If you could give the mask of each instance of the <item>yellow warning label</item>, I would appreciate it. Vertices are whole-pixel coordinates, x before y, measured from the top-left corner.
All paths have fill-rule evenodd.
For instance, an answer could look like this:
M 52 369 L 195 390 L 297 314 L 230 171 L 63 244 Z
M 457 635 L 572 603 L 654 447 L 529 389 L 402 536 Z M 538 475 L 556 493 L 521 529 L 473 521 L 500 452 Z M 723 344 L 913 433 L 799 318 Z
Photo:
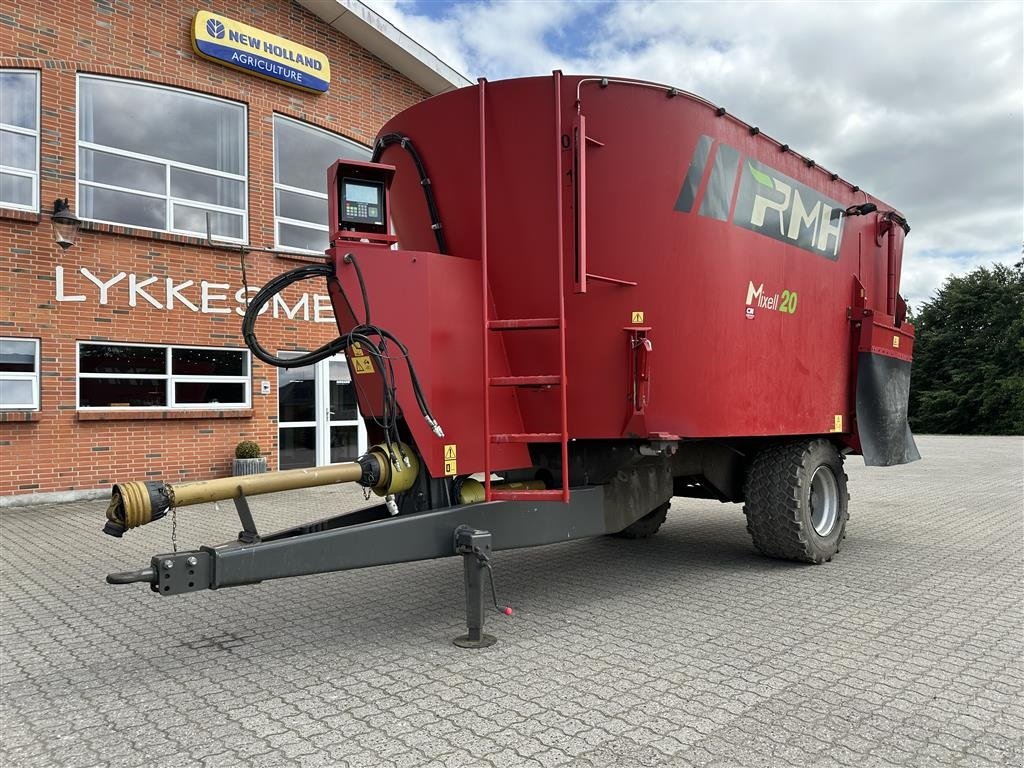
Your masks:
M 457 475 L 457 462 L 454 458 L 450 460 L 445 460 L 444 465 L 444 475 Z
M 356 374 L 372 374 L 374 371 L 372 360 L 366 356 L 357 356 L 352 358 L 353 368 Z
M 446 461 L 451 460 L 457 460 L 457 444 L 446 444 L 444 447 L 444 458 Z
M 897 348 L 897 350 L 900 346 L 900 340 L 899 336 L 895 335 L 894 334 L 892 344 L 893 348 Z
M 631 314 L 631 323 L 636 324 L 642 324 L 644 321 L 644 311 L 633 311 Z
M 834 432 L 843 432 L 843 417 L 840 413 L 834 416 L 834 426 L 832 430 Z
M 355 342 L 350 346 L 352 356 L 361 356 L 365 355 L 360 342 Z

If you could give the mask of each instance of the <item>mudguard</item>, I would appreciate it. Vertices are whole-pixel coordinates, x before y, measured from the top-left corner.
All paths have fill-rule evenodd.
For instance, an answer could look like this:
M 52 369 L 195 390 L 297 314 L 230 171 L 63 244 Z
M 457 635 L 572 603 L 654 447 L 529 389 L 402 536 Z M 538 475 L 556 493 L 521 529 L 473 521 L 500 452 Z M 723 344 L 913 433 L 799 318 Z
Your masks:
M 921 458 L 908 423 L 908 409 L 911 375 L 911 361 L 869 352 L 859 352 L 858 358 L 856 389 L 856 417 L 861 448 L 866 466 L 888 466 L 908 463 Z

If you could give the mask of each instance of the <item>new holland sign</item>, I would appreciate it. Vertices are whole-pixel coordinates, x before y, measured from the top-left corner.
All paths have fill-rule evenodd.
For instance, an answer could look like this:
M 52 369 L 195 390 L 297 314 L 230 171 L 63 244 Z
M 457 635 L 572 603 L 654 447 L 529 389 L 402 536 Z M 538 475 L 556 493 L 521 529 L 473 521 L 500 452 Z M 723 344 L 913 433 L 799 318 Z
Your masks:
M 322 53 L 218 14 L 201 11 L 195 15 L 192 31 L 193 46 L 198 55 L 210 60 L 296 87 L 316 92 L 327 92 L 330 82 L 330 64 L 328 58 Z

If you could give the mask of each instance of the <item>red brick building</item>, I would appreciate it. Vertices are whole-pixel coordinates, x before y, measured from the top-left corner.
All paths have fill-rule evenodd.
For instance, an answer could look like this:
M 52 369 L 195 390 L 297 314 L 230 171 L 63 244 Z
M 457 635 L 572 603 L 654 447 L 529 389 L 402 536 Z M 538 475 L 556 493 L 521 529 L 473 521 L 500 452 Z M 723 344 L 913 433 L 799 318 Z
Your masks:
M 153 0 L 64 4 L 27 0 L 0 10 L 0 502 L 8 504 L 86 494 L 118 480 L 153 477 L 196 479 L 229 474 L 235 445 L 244 438 L 258 441 L 271 469 L 345 460 L 364 448 L 346 364 L 341 359 L 281 372 L 251 357 L 240 330 L 246 279 L 250 290 L 326 247 L 326 167 L 337 157 L 367 158 L 376 129 L 397 111 L 434 94 L 469 82 L 356 0 L 163 3 Z M 279 298 L 259 321 L 258 332 L 266 348 L 312 350 L 337 335 L 324 286 L 310 281 Z M 64 251 L 55 243 L 51 223 L 54 200 L 64 200 L 83 223 L 74 244 Z M 240 245 L 249 247 L 243 277 Z

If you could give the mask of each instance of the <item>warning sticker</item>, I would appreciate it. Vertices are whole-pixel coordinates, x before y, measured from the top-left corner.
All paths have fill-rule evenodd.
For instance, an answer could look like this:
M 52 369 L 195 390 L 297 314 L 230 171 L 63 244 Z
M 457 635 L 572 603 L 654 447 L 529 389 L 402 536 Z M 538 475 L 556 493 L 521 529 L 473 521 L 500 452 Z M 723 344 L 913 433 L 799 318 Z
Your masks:
M 631 323 L 636 324 L 642 324 L 644 321 L 644 311 L 632 311 L 631 316 Z
M 444 447 L 444 475 L 457 475 L 457 444 L 446 444 Z
M 350 348 L 352 356 L 364 356 L 365 353 L 361 346 L 361 342 L 354 342 Z
M 831 432 L 843 432 L 843 416 L 839 414 L 834 416 L 834 426 Z
M 444 475 L 457 475 L 457 461 L 453 459 L 451 460 L 445 460 L 444 465 Z
M 898 349 L 900 346 L 900 337 L 896 335 L 893 336 L 892 347 Z
M 444 456 L 445 460 L 453 460 L 457 459 L 457 444 L 448 444 L 444 446 Z
M 356 374 L 372 374 L 374 370 L 373 364 L 371 358 L 364 356 L 353 356 L 352 360 L 353 368 Z

